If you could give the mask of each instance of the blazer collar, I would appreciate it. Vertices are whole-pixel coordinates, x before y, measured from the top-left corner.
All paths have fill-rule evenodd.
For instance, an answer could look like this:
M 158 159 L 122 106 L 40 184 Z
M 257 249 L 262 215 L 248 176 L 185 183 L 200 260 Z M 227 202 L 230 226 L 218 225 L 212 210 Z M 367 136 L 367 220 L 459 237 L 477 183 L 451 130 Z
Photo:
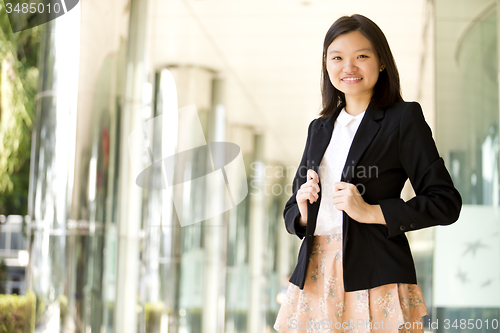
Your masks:
M 359 160 L 374 138 L 380 128 L 379 120 L 384 118 L 385 110 L 378 108 L 370 102 L 366 110 L 366 114 L 363 118 L 353 139 L 342 174 L 341 180 L 347 182 L 351 181 L 356 166 Z M 320 118 L 320 124 L 313 134 L 311 141 L 311 148 L 308 160 L 308 167 L 318 172 L 320 163 L 322 159 L 327 147 L 330 142 L 335 122 L 341 110 L 337 110 L 332 116 L 324 118 Z

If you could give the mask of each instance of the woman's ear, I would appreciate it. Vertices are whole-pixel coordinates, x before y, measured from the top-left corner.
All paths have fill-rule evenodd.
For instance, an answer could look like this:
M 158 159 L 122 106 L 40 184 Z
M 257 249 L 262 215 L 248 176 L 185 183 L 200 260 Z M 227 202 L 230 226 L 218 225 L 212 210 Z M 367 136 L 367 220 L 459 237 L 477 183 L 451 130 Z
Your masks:
M 378 71 L 382 72 L 385 68 L 386 67 L 382 64 L 381 63 L 380 70 Z

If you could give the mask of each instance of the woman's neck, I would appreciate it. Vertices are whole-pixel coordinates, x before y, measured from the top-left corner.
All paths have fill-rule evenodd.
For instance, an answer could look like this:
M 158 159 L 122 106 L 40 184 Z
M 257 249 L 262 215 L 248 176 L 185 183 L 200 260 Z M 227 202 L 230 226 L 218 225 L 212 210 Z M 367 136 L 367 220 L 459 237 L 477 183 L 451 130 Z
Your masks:
M 346 102 L 345 111 L 349 114 L 355 116 L 359 114 L 360 114 L 366 110 L 370 102 L 371 98 L 372 97 L 368 98 L 367 99 L 365 95 L 364 98 L 355 98 L 346 96 Z

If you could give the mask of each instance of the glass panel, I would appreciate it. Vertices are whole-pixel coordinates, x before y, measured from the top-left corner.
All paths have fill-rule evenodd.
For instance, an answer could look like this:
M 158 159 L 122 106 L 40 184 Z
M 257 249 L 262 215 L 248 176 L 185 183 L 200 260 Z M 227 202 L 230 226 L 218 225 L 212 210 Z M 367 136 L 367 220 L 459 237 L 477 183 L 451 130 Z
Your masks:
M 119 34 L 117 29 L 124 29 L 128 26 L 119 24 L 110 29 L 100 29 L 102 38 L 108 42 L 97 48 L 89 47 L 87 41 L 96 40 L 90 37 L 102 22 L 99 18 L 102 13 L 117 22 L 121 19 L 128 19 L 129 12 L 111 11 L 104 5 L 86 20 L 81 20 L 85 12 L 80 3 L 66 17 L 49 22 L 43 26 L 39 64 L 40 76 L 37 99 L 37 110 L 33 141 L 30 211 L 31 221 L 31 234 L 29 282 L 37 297 L 37 329 L 48 321 L 59 322 L 62 331 L 103 332 L 105 326 L 112 329 L 116 298 L 127 291 L 125 287 L 121 294 L 116 292 L 117 241 L 116 222 L 116 209 L 118 186 L 118 152 L 121 148 L 119 137 L 120 117 L 116 108 L 122 104 L 124 61 L 126 53 L 126 32 Z M 13 248 L 21 248 L 22 239 L 14 239 Z M 126 305 L 133 307 L 132 313 L 137 313 L 134 299 Z M 120 7 L 120 1 L 111 5 Z M 111 232 L 108 238 L 104 232 Z
M 230 216 L 227 234 L 227 268 L 225 292 L 226 293 L 225 314 L 225 332 L 230 333 L 239 333 L 247 332 L 248 322 L 249 317 L 248 310 L 250 301 L 249 297 L 250 283 L 249 250 L 250 224 L 250 200 L 252 196 L 250 194 L 239 204 L 234 209 L 230 210 Z M 252 130 L 248 128 L 236 126 L 232 126 L 230 130 L 229 141 L 237 144 L 241 147 L 250 147 L 248 153 L 244 153 L 245 169 L 250 177 L 247 183 L 250 193 L 252 190 L 252 178 L 253 174 L 247 171 L 253 170 L 250 165 L 254 158 L 254 134 Z
M 10 248 L 13 250 L 22 250 L 23 248 L 23 238 L 22 233 L 12 233 L 11 236 L 11 244 Z
M 440 0 L 436 6 L 437 24 L 436 32 L 437 42 L 436 50 L 437 54 L 436 78 L 437 88 L 437 135 L 439 148 L 445 158 L 456 187 L 462 195 L 464 204 L 499 205 L 498 169 L 498 120 L 499 114 L 498 85 L 497 18 L 496 6 L 482 6 L 490 11 L 479 13 L 481 16 L 457 21 L 450 18 L 457 2 Z M 463 7 L 473 6 L 461 1 Z M 455 31 L 464 31 L 461 35 Z M 444 18 L 440 19 L 441 11 Z
M 498 66 L 497 2 L 485 1 L 462 1 L 438 0 L 435 7 L 436 23 L 436 131 L 437 143 L 455 184 L 462 196 L 464 204 L 459 220 L 451 226 L 435 228 L 434 238 L 433 263 L 433 317 L 431 321 L 434 332 L 498 332 L 500 282 L 498 278 L 500 274 L 500 238 L 498 142 L 499 102 Z M 492 319 L 497 321 L 496 327 L 492 327 Z
M 0 250 L 5 249 L 6 249 L 6 242 L 7 234 L 6 232 L 2 232 L 1 234 L 0 232 Z

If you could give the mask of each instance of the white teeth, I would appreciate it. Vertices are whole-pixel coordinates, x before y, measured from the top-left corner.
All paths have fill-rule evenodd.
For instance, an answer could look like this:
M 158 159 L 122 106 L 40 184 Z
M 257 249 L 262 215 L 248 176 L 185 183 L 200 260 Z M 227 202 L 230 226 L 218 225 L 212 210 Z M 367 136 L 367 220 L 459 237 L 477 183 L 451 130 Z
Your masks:
M 354 81 L 361 80 L 361 78 L 344 78 L 343 81 Z

